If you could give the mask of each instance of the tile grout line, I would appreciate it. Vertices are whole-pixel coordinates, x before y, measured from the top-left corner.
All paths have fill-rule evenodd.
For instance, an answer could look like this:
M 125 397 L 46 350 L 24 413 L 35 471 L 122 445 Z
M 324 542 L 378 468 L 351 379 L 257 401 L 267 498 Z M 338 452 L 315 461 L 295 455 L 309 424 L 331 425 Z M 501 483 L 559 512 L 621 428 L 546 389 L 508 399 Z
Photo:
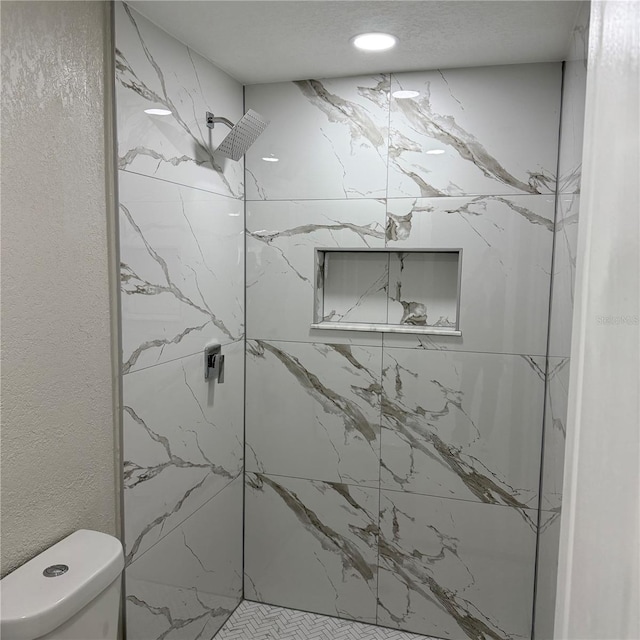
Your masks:
M 554 208 L 554 232 L 551 240 L 552 246 L 548 296 L 547 335 L 545 359 L 543 405 L 540 447 L 538 493 L 538 515 L 536 525 L 536 537 L 534 555 L 534 566 L 533 587 L 531 611 L 531 639 L 535 640 L 536 615 L 538 591 L 538 583 L 540 552 L 540 535 L 541 531 L 545 457 L 545 443 L 547 412 L 547 395 L 549 391 L 549 351 L 551 343 L 551 333 L 555 262 L 556 258 L 557 223 L 560 200 L 559 186 L 560 174 L 561 141 L 563 121 L 562 114 L 563 109 L 566 65 L 562 61 L 562 68 L 560 86 L 560 100 L 557 137 L 558 141 L 556 163 L 556 188 Z
M 379 401 L 380 405 L 379 410 L 379 445 L 378 468 L 378 498 L 377 529 L 377 545 L 376 568 L 376 590 L 375 613 L 376 626 L 379 621 L 378 612 L 379 608 L 380 574 L 380 549 L 381 527 L 381 496 L 382 492 L 381 483 L 382 451 L 382 417 L 383 407 L 382 398 L 384 391 L 383 385 L 384 365 L 384 352 L 381 348 L 380 361 L 380 392 Z
M 379 202 L 382 200 L 438 200 L 443 201 L 456 199 L 497 198 L 495 197 L 505 198 L 538 197 L 555 198 L 555 192 L 541 193 L 525 193 L 521 192 L 513 193 L 499 193 L 477 193 L 435 196 L 424 196 L 420 195 L 408 196 L 391 196 L 387 197 L 375 196 L 351 197 L 352 198 L 339 197 L 311 198 L 299 197 L 264 199 L 247 199 L 247 202 L 254 203 L 300 202 L 321 202 L 325 201 L 338 202 L 350 202 L 373 201 Z M 563 192 L 562 195 L 570 195 L 574 192 Z
M 528 353 L 514 353 L 452 349 L 425 348 L 421 346 L 401 345 L 395 345 L 393 344 L 385 345 L 381 342 L 376 344 L 355 342 L 337 342 L 330 340 L 288 340 L 279 338 L 257 337 L 247 337 L 246 340 L 251 341 L 262 341 L 272 343 L 297 344 L 308 344 L 331 345 L 335 344 L 366 348 L 376 348 L 399 349 L 412 350 L 420 352 L 433 352 L 455 354 L 462 353 L 466 354 L 489 355 L 528 358 L 526 357 L 547 358 L 546 354 Z M 570 356 L 554 355 L 550 357 L 565 358 Z M 376 335 L 384 336 L 386 334 L 380 333 Z
M 150 369 L 156 367 L 175 362 L 191 357 L 202 354 L 202 348 L 200 350 L 172 358 L 167 360 L 142 367 L 133 369 L 125 373 L 122 373 L 123 379 L 126 376 Z M 237 339 L 222 343 L 220 343 L 222 347 L 228 347 L 244 340 L 244 334 Z
M 377 521 L 378 525 L 377 536 L 376 575 L 376 587 L 375 616 L 376 626 L 379 622 L 380 573 L 381 526 L 382 522 L 381 506 L 382 486 L 381 481 L 383 428 L 382 427 L 383 399 L 384 389 L 383 385 L 384 367 L 384 334 L 380 341 L 380 376 L 379 417 L 378 421 L 379 427 L 378 485 L 378 506 Z M 384 235 L 384 247 L 388 249 L 387 231 L 389 211 L 389 172 L 391 137 L 391 109 L 393 74 L 389 73 L 387 137 L 386 187 L 385 192 L 385 222 L 383 231 Z M 386 312 L 387 322 L 389 322 L 390 268 L 390 253 L 387 252 L 387 275 Z
M 360 489 L 369 489 L 375 491 L 378 489 L 374 482 L 366 484 L 356 484 L 339 480 L 324 480 L 316 478 L 307 478 L 299 476 L 286 475 L 265 471 L 247 470 L 246 473 L 256 475 L 268 476 L 274 478 L 281 478 L 306 481 L 314 483 L 331 484 L 339 484 Z M 382 492 L 398 493 L 437 499 L 442 500 L 451 500 L 473 504 L 515 509 L 509 505 L 500 503 L 490 503 L 479 500 L 475 500 L 450 496 L 445 496 L 402 489 L 384 488 L 380 487 L 379 491 Z M 528 511 L 539 511 L 537 506 L 528 506 L 523 510 Z M 553 513 L 554 511 L 550 509 L 541 510 L 546 513 Z
M 243 389 L 243 404 L 242 408 L 243 416 L 243 444 L 242 479 L 242 547 L 241 570 L 241 605 L 245 598 L 245 569 L 246 547 L 246 476 L 247 424 L 246 418 L 247 412 L 247 326 L 248 322 L 247 307 L 247 288 L 246 284 L 247 264 L 247 200 L 246 196 L 247 174 L 247 159 L 245 154 L 243 161 L 243 187 L 244 191 L 243 206 L 243 302 L 243 360 L 244 364 Z M 243 85 L 243 114 L 246 108 L 246 85 Z
M 177 529 L 183 525 L 197 513 L 214 499 L 218 496 L 234 482 L 243 475 L 241 470 L 238 474 L 217 491 L 198 508 L 179 522 L 140 554 L 135 556 L 135 558 L 131 560 L 131 562 L 125 565 L 125 569 L 129 569 L 131 567 L 148 552 L 154 548 L 154 547 Z M 125 562 L 126 560 L 126 554 L 125 556 Z
M 179 187 L 193 190 L 208 194 L 225 198 L 238 202 L 244 202 L 244 198 L 239 196 L 237 197 L 220 193 L 199 187 L 158 177 L 144 173 L 133 171 L 129 169 L 118 168 L 118 170 L 124 173 L 154 180 Z

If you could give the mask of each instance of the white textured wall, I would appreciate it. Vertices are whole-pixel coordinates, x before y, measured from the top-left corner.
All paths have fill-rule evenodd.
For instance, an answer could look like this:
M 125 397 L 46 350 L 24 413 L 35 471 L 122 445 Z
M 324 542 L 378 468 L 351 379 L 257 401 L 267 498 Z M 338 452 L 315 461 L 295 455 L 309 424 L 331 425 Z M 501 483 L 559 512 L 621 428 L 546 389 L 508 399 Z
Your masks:
M 108 14 L 103 2 L 2 2 L 2 455 L 2 575 L 79 527 L 115 533 L 114 429 L 109 288 L 107 205 L 105 182 L 105 39 L 108 33 Z

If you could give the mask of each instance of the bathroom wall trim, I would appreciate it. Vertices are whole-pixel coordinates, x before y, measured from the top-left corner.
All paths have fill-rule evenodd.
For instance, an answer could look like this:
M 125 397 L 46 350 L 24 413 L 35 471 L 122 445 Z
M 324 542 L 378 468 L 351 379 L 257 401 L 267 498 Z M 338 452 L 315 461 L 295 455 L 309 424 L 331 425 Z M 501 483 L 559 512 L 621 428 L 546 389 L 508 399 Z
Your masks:
M 111 301 L 111 332 L 114 434 L 114 469 L 116 530 L 120 540 L 124 541 L 124 522 L 122 468 L 123 462 L 123 443 L 122 362 L 122 340 L 119 233 L 117 164 L 118 160 L 117 147 L 115 73 L 115 17 L 113 2 L 104 2 L 106 32 L 104 57 L 105 71 L 105 185 L 109 272 L 109 293 Z M 121 601 L 119 627 L 119 638 L 126 639 L 125 608 L 124 570 L 122 576 Z

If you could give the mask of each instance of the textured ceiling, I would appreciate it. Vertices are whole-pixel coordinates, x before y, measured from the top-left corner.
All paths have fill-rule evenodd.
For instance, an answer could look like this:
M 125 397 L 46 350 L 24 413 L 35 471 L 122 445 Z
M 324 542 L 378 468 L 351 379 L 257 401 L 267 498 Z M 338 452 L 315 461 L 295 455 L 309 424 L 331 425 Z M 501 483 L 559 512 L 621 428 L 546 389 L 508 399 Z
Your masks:
M 132 0 L 129 4 L 152 21 L 200 53 L 241 82 L 249 84 L 308 78 L 335 77 L 386 71 L 399 71 L 563 60 L 569 35 L 581 2 L 574 1 L 532 0 L 503 1 L 483 0 L 213 0 Z M 377 53 L 358 52 L 348 42 L 353 35 L 369 31 L 387 31 L 399 37 L 399 44 L 393 51 Z

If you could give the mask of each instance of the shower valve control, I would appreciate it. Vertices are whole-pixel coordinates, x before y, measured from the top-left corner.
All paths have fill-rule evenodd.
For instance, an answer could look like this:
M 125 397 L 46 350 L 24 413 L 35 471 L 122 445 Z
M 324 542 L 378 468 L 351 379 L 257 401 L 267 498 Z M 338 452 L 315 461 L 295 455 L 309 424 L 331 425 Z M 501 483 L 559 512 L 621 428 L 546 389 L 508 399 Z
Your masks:
M 224 383 L 224 360 L 225 356 L 221 354 L 221 344 L 214 342 L 206 346 L 204 352 L 204 376 L 206 380 L 216 380 L 220 383 Z

